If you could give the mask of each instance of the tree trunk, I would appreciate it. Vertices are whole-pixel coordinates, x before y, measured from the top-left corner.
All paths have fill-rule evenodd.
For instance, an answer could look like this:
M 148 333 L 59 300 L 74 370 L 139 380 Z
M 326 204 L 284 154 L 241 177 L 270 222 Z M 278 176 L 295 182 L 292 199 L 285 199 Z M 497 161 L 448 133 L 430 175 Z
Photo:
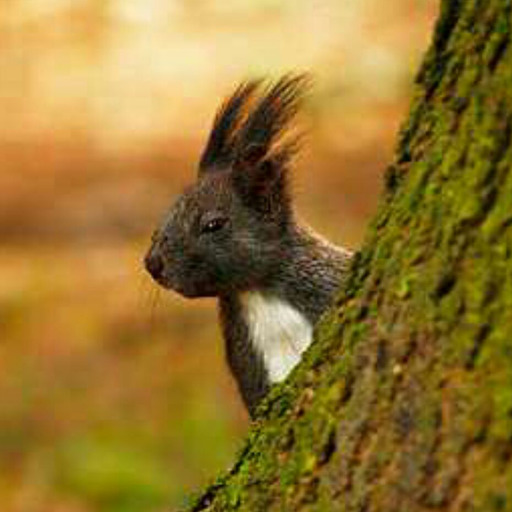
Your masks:
M 233 469 L 202 493 L 187 510 L 302 511 L 330 510 L 375 512 L 456 511 L 512 511 L 512 47 L 510 43 L 512 16 L 511 0 L 444 0 L 431 47 L 417 79 L 415 100 L 399 141 L 396 158 L 386 174 L 386 190 L 379 211 L 336 304 L 317 326 L 316 340 L 303 362 L 286 383 L 275 388 L 262 408 L 262 419 L 253 427 Z

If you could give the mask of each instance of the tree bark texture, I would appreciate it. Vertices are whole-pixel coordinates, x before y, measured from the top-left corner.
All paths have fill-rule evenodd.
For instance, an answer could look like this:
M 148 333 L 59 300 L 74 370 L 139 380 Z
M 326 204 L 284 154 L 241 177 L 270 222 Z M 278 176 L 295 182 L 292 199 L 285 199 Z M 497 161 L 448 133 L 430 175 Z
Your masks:
M 444 0 L 431 47 L 418 75 L 411 113 L 402 130 L 394 162 L 386 172 L 386 188 L 380 208 L 335 305 L 317 326 L 315 343 L 286 383 L 273 389 L 233 468 L 197 497 L 187 511 L 339 511 L 361 512 L 478 511 L 485 512 L 512 511 L 512 56 L 511 37 L 512 9 L 510 0 Z

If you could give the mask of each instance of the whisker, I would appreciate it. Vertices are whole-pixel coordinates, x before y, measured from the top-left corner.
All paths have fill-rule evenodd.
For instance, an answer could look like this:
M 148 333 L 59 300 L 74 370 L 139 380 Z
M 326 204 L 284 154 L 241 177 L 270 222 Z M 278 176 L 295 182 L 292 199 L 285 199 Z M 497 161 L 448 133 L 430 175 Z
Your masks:
M 160 303 L 161 291 L 158 285 L 157 285 L 150 280 L 145 273 L 140 273 L 138 285 L 138 295 L 140 310 L 147 314 L 149 327 L 153 329 L 158 322 L 158 311 Z
M 158 322 L 158 314 L 161 302 L 161 290 L 158 286 L 154 286 L 151 292 L 150 315 L 150 321 L 153 326 Z

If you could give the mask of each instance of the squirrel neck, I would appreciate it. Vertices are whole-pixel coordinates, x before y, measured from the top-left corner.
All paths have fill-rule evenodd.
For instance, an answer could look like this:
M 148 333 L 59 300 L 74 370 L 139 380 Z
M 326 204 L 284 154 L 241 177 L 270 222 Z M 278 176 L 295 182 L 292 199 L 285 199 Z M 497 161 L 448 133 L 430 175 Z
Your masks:
M 329 304 L 347 272 L 348 265 L 351 257 L 351 252 L 330 243 L 306 225 L 294 224 L 286 232 L 286 248 L 276 265 L 275 270 L 258 289 L 252 290 L 269 297 L 273 297 L 289 304 L 300 312 L 313 325 Z M 251 292 L 247 290 L 236 294 Z
M 300 360 L 302 353 L 312 341 L 313 326 L 332 300 L 335 293 L 346 274 L 351 255 L 349 251 L 332 245 L 307 227 L 293 226 L 285 235 L 282 253 L 273 273 L 257 288 L 233 291 L 220 297 L 220 319 L 226 344 L 226 351 L 228 363 L 237 380 L 243 398 L 251 414 L 255 414 L 257 404 L 267 392 L 271 384 L 283 380 Z
M 328 306 L 347 272 L 351 255 L 350 251 L 333 245 L 306 225 L 296 224 L 291 228 L 290 248 L 280 266 L 278 275 L 272 281 L 266 291 L 288 302 L 295 307 L 313 323 L 315 323 Z

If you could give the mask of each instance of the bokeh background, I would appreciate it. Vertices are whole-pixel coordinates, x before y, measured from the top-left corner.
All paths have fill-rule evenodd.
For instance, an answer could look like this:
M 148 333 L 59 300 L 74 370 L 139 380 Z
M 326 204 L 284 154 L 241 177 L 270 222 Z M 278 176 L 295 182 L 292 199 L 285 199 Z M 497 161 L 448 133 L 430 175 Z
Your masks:
M 174 197 L 195 176 L 196 162 L 218 103 L 243 78 L 298 70 L 312 70 L 317 82 L 301 122 L 310 132 L 293 176 L 299 211 L 312 225 L 338 243 L 356 248 L 361 242 L 365 225 L 376 207 L 383 172 L 391 157 L 398 127 L 408 105 L 413 75 L 429 41 L 438 2 L 433 0 L 0 0 L 0 511 L 5 512 L 156 512 L 184 502 L 186 495 L 230 464 L 249 424 L 226 368 L 213 300 L 188 302 L 167 292 L 159 292 L 142 271 L 141 261 L 153 227 Z

